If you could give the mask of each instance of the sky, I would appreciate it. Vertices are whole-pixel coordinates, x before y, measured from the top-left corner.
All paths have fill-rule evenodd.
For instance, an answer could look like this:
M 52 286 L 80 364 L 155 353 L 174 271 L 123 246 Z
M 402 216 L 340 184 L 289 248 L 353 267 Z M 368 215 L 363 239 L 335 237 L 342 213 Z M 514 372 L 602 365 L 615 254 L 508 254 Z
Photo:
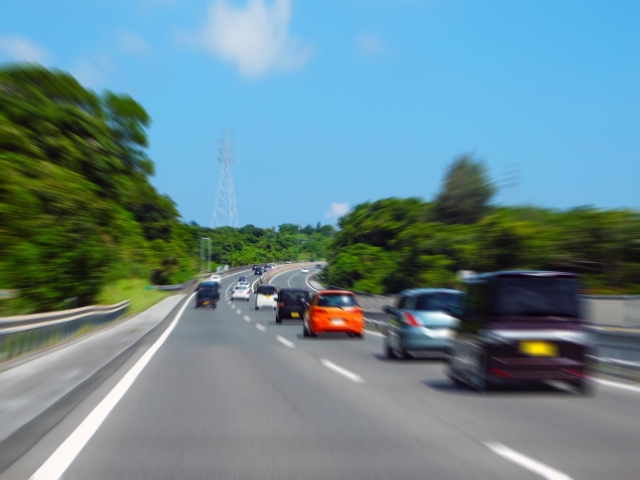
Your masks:
M 175 200 L 184 219 L 209 226 L 218 185 L 217 141 L 226 130 L 234 134 L 237 163 L 233 168 L 239 222 L 265 227 L 288 223 L 333 223 L 353 205 L 380 198 L 418 196 L 430 201 L 438 192 L 446 166 L 459 154 L 471 153 L 485 160 L 494 181 L 500 188 L 496 204 L 529 204 L 557 208 L 591 205 L 603 208 L 640 207 L 640 2 L 485 0 L 107 0 L 6 0 L 0 14 L 0 61 L 30 61 L 71 72 L 88 88 L 128 93 L 145 107 L 154 121 L 149 131 L 150 156 L 156 163 L 155 187 Z

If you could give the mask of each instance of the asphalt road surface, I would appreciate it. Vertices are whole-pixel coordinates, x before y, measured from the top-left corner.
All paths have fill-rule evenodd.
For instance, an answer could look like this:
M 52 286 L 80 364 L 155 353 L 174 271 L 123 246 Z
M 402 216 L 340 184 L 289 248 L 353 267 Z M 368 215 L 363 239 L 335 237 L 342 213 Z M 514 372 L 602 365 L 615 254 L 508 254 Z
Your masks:
M 517 389 L 485 394 L 452 385 L 443 375 L 441 362 L 435 359 L 389 360 L 382 355 L 382 337 L 368 331 L 364 341 L 337 334 L 303 339 L 300 321 L 275 322 L 275 311 L 255 311 L 253 294 L 250 302 L 222 300 L 216 310 L 194 309 L 192 301 L 170 334 L 91 436 L 74 437 L 76 455 L 67 456 L 63 479 L 75 479 L 426 479 L 640 479 L 640 391 L 602 385 L 594 398 L 585 398 L 561 388 Z M 59 446 L 86 425 L 82 423 L 144 356 L 140 351 L 29 452 L 0 476 L 0 480 L 29 478 L 42 466 L 61 461 Z M 308 288 L 305 275 L 298 270 L 277 275 L 272 284 Z M 51 470 L 41 469 L 37 478 L 57 478 Z M 235 275 L 223 280 L 224 291 L 239 277 Z

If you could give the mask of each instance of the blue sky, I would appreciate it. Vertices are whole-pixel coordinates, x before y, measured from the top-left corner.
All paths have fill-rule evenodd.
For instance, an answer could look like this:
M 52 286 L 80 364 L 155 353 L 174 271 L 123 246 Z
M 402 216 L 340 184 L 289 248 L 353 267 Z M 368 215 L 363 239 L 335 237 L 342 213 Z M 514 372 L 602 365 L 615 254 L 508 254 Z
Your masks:
M 640 2 L 472 0 L 198 0 L 183 2 L 176 0 L 23 0 L 4 3 L 0 17 L 0 61 L 27 60 L 70 71 L 88 87 L 129 93 L 146 107 L 153 119 L 150 154 L 158 166 L 154 184 L 176 201 L 185 220 L 209 225 L 220 167 L 215 162 L 216 142 L 225 128 L 233 131 L 239 146 L 234 175 L 240 223 L 270 226 L 285 223 L 334 223 L 335 216 L 357 203 L 392 196 L 420 196 L 428 200 L 437 193 L 445 166 L 458 154 L 472 152 L 486 160 L 495 182 L 512 184 L 495 199 L 501 203 L 527 203 L 560 208 L 583 205 L 640 208 Z

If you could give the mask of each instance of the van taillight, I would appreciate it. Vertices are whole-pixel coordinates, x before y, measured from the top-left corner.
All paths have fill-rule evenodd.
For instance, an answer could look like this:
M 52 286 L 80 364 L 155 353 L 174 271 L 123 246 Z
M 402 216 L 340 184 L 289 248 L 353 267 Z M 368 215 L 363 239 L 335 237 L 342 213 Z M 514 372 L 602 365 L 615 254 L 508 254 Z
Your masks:
M 416 326 L 418 327 L 422 325 L 417 321 L 417 320 L 411 313 L 407 312 L 404 313 L 406 323 L 412 326 Z
M 279 305 L 280 308 L 284 308 L 284 303 L 282 302 L 280 302 Z

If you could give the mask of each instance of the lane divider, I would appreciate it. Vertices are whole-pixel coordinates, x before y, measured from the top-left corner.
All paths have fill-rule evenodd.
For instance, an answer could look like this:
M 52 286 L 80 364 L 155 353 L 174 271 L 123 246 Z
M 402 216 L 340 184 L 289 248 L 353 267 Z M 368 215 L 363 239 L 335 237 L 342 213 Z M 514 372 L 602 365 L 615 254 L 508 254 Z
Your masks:
M 279 335 L 277 337 L 276 335 L 277 342 L 278 341 L 287 347 L 293 349 L 297 348 L 296 347 L 294 343 L 290 341 Z
M 362 377 L 341 367 L 326 359 L 321 359 L 321 363 L 327 368 L 343 376 L 356 383 L 365 383 Z
M 59 480 L 70 465 L 102 424 L 108 415 L 119 402 L 171 333 L 181 318 L 187 306 L 190 305 L 196 294 L 195 291 L 183 305 L 179 312 L 169 326 L 150 348 L 144 354 L 107 395 L 31 477 L 30 480 Z
M 266 328 L 262 325 L 258 323 L 257 322 L 256 327 L 257 329 L 264 332 L 265 330 L 266 332 Z
M 247 314 L 246 316 L 245 314 L 244 319 L 246 322 L 250 322 L 251 320 L 251 319 Z
M 496 442 L 484 442 L 484 444 L 496 454 L 548 480 L 573 480 L 569 476 L 557 470 L 529 457 Z

